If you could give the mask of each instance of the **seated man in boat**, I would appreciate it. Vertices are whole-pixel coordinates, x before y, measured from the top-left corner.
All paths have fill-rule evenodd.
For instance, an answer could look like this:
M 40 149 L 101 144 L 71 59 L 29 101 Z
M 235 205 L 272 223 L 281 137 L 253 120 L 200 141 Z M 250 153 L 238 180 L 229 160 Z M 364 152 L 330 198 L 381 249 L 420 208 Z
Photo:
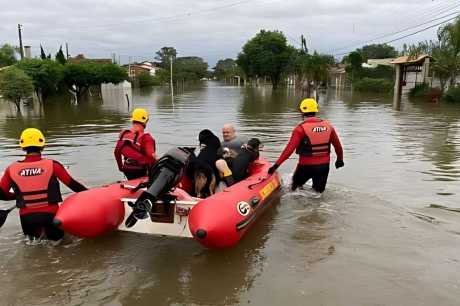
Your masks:
M 216 166 L 218 169 L 221 177 L 223 181 L 227 187 L 232 185 L 243 180 L 249 176 L 248 170 L 251 163 L 258 159 L 259 155 L 259 151 L 261 144 L 260 140 L 257 138 L 251 138 L 247 143 L 242 145 L 241 151 L 237 156 L 233 156 L 231 151 L 225 147 L 222 151 L 222 158 L 216 162 Z
M 238 136 L 235 129 L 233 125 L 229 123 L 225 123 L 222 129 L 222 134 L 223 140 L 221 144 L 222 148 L 228 148 L 231 152 L 231 154 L 235 156 L 241 152 L 241 148 L 243 144 L 247 143 L 249 139 L 245 136 Z
M 53 160 L 42 158 L 41 153 L 45 145 L 45 138 L 40 130 L 33 128 L 28 128 L 23 131 L 20 137 L 20 146 L 26 153 L 24 160 L 15 162 L 6 169 L 3 176 L 0 181 L 0 198 L 7 200 L 11 200 L 10 187 L 14 190 L 13 198 L 16 198 L 16 204 L 19 209 L 20 219 L 24 235 L 31 239 L 36 238 L 46 238 L 52 240 L 59 240 L 63 237 L 64 232 L 53 225 L 53 219 L 59 207 L 58 205 L 62 200 L 58 179 L 76 193 L 88 189 L 72 178 L 63 166 L 58 162 Z
M 149 119 L 149 114 L 145 109 L 137 108 L 132 112 L 132 126 L 130 129 L 124 130 L 120 133 L 114 152 L 115 157 L 119 170 L 124 173 L 128 180 L 146 176 L 149 168 L 155 163 L 156 157 L 156 151 L 155 140 L 149 133 L 145 132 L 146 125 Z

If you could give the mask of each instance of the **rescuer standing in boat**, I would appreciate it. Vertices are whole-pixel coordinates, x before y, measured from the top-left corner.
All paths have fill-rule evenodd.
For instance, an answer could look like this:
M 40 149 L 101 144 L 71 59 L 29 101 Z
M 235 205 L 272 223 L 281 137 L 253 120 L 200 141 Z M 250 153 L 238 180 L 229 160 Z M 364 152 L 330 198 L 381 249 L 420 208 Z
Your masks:
M 148 175 L 147 174 L 148 168 L 153 165 L 156 160 L 155 151 L 156 150 L 155 141 L 152 136 L 144 131 L 149 118 L 148 112 L 144 109 L 140 108 L 136 108 L 132 113 L 132 127 L 121 132 L 114 151 L 115 156 L 119 170 L 124 173 L 127 179 L 133 179 Z
M 50 240 L 59 240 L 63 237 L 64 232 L 53 225 L 53 219 L 59 207 L 58 205 L 62 200 L 58 179 L 76 193 L 88 189 L 80 183 L 74 180 L 60 163 L 53 160 L 42 158 L 41 153 L 45 145 L 45 138 L 40 130 L 33 128 L 28 128 L 23 131 L 20 137 L 20 147 L 27 153 L 24 160 L 15 162 L 6 169 L 3 176 L 0 181 L 0 198 L 4 200 L 10 200 L 16 198 L 16 205 L 20 208 L 19 212 L 23 233 L 31 239 L 35 238 L 39 239 L 46 238 Z M 11 187 L 14 191 L 14 194 L 10 193 Z
M 267 172 L 272 175 L 282 163 L 289 158 L 294 151 L 299 155 L 299 161 L 293 176 L 291 188 L 293 191 L 302 186 L 311 178 L 313 181 L 313 189 L 320 193 L 324 192 L 327 182 L 330 160 L 330 146 L 333 145 L 337 156 L 335 166 L 337 169 L 344 166 L 343 157 L 343 150 L 338 136 L 333 126 L 327 121 L 316 117 L 318 110 L 318 103 L 313 99 L 304 99 L 300 105 L 300 111 L 303 117 L 303 122 L 296 126 L 293 131 L 289 142 L 277 161 Z

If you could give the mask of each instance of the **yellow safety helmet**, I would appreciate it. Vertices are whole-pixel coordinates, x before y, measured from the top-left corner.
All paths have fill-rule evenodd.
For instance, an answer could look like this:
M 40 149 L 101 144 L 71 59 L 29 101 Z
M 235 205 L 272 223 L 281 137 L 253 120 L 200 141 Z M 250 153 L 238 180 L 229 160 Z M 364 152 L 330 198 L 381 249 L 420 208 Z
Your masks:
M 21 133 L 20 140 L 20 147 L 24 149 L 24 148 L 31 147 L 44 147 L 45 145 L 45 138 L 42 132 L 39 130 L 35 128 L 27 128 Z
M 133 122 L 139 122 L 145 125 L 149 119 L 149 115 L 147 111 L 145 109 L 141 108 L 136 108 L 132 113 L 132 118 L 131 118 Z
M 318 110 L 318 105 L 315 99 L 311 98 L 306 98 L 308 99 L 305 99 L 301 102 L 299 107 L 301 112 L 304 113 L 316 113 L 320 110 Z

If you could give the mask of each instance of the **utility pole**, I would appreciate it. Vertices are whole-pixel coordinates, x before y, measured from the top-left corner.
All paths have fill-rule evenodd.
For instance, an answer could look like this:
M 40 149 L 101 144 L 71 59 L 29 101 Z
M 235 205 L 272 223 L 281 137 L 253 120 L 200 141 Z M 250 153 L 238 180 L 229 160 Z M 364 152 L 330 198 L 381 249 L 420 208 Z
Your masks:
M 66 58 L 68 61 L 69 57 L 69 54 L 68 43 L 66 42 L 65 46 L 66 44 Z
M 22 25 L 20 24 L 18 24 L 18 29 L 19 39 L 20 49 L 21 61 L 24 57 L 24 54 L 22 38 L 22 34 L 21 29 L 22 31 Z
M 173 78 L 173 56 L 170 56 L 170 75 L 171 91 L 171 99 L 173 107 L 174 109 L 174 95 Z

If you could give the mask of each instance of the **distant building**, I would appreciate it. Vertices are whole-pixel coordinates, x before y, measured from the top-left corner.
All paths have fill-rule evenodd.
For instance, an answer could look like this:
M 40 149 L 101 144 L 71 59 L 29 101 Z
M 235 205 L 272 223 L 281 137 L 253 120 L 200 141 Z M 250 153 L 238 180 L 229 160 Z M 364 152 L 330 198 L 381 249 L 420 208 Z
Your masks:
M 87 58 L 82 54 L 77 55 L 77 56 L 69 58 L 68 61 L 70 63 L 79 63 L 86 62 L 100 64 L 110 64 L 112 63 L 112 59 L 106 59 L 102 58 L 96 59 L 91 59 Z
M 328 76 L 329 84 L 330 86 L 341 87 L 345 87 L 347 78 L 346 75 L 346 65 L 344 64 L 337 64 L 335 65 L 330 67 L 329 70 Z
M 432 84 L 432 74 L 430 70 L 431 60 L 432 60 L 430 56 L 426 54 L 423 54 L 416 57 L 404 56 L 399 57 L 395 59 L 391 62 L 396 68 L 396 69 L 400 69 L 400 78 L 399 82 L 404 89 L 409 89 L 414 87 L 415 85 L 423 83 Z
M 142 73 L 147 73 L 151 75 L 151 76 L 155 76 L 158 70 L 161 69 L 159 63 L 153 62 L 145 61 L 141 63 L 137 63 L 126 65 L 123 66 L 127 68 L 128 68 L 128 73 L 129 77 L 136 77 L 140 75 Z
M 24 46 L 24 57 L 30 59 L 32 58 L 31 47 L 32 46 Z

